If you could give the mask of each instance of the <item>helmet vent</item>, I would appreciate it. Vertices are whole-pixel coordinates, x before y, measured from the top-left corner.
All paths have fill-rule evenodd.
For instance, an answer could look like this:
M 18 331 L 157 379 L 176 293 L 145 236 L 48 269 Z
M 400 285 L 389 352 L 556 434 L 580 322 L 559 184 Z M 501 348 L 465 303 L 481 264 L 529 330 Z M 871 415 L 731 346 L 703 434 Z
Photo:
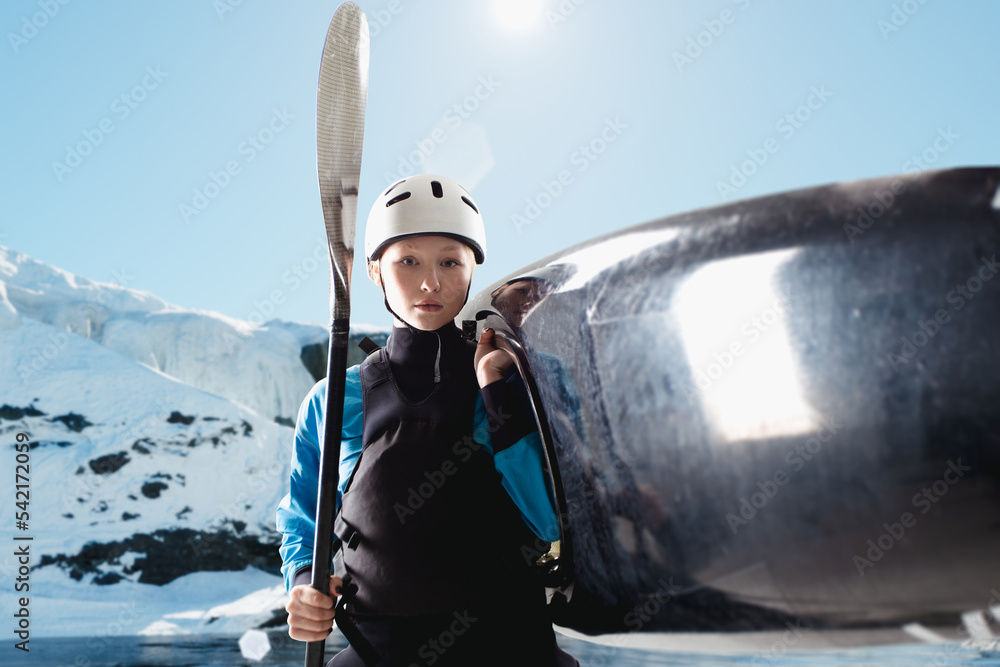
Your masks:
M 435 180 L 436 181 L 431 181 L 431 185 L 433 196 L 436 198 L 443 198 L 443 191 L 442 186 L 440 182 Z
M 386 208 L 398 203 L 407 199 L 411 196 L 411 192 L 404 192 L 390 200 L 386 204 Z
M 464 196 L 461 197 L 461 198 L 463 202 L 469 206 L 471 208 L 478 214 L 479 212 L 478 208 L 475 206 L 471 200 Z

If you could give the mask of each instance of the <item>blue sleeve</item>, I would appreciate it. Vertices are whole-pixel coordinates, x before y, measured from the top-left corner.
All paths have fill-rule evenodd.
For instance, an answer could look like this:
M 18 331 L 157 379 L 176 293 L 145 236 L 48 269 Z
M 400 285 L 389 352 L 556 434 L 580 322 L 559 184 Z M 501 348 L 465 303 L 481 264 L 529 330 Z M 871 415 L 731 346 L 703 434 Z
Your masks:
M 276 529 L 283 535 L 279 550 L 282 560 L 281 570 L 285 581 L 286 591 L 292 588 L 295 571 L 312 564 L 320 455 L 319 444 L 326 399 L 326 380 L 322 379 L 312 388 L 300 407 L 295 428 L 289 487 L 289 493 L 280 501 L 276 515 Z M 361 453 L 363 423 L 360 366 L 353 366 L 347 370 L 346 379 L 337 501 L 338 508 L 346 484 Z
M 501 476 L 502 484 L 519 509 L 526 524 L 537 536 L 546 541 L 553 542 L 560 539 L 558 520 L 550 492 L 542 443 L 537 429 L 533 429 L 510 446 L 494 453 L 492 432 L 497 430 L 496 424 L 492 425 L 481 391 L 476 407 L 474 439 L 493 455 L 495 466 Z

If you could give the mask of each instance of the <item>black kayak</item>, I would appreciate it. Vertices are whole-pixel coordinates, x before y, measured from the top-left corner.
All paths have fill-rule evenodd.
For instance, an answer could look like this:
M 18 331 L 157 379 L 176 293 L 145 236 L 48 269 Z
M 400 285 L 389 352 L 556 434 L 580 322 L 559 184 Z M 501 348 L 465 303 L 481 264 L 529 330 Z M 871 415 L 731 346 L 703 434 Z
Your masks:
M 967 612 L 1000 605 L 1000 353 L 995 342 L 1000 334 L 1000 168 L 972 168 L 920 173 L 823 186 L 723 205 L 628 228 L 567 249 L 519 270 L 473 297 L 460 317 L 494 328 L 518 358 L 545 441 L 561 522 L 560 555 L 547 564 L 551 586 L 563 588 L 552 604 L 557 623 L 590 634 L 615 632 L 734 633 L 805 627 L 814 630 L 874 630 L 912 625 L 955 628 Z

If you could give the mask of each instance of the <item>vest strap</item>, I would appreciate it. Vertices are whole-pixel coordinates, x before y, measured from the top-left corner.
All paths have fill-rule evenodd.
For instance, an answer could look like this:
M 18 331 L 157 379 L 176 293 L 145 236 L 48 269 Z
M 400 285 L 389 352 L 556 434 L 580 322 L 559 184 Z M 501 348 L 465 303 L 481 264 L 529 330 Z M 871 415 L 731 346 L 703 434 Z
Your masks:
M 370 355 L 377 351 L 381 349 L 372 339 L 366 336 L 358 343 L 358 347 L 367 355 Z
M 350 575 L 345 572 L 341 577 L 342 581 L 339 600 L 335 608 L 335 620 L 341 632 L 361 658 L 367 667 L 375 665 L 381 660 L 381 656 L 374 647 L 361 632 L 356 623 L 354 615 L 346 609 L 346 605 L 352 600 L 357 592 L 357 585 L 353 583 Z M 338 549 L 337 554 L 343 553 Z
M 361 538 L 360 534 L 343 519 L 342 512 L 339 511 L 334 521 L 334 532 L 340 540 L 342 545 L 353 550 L 357 548 Z

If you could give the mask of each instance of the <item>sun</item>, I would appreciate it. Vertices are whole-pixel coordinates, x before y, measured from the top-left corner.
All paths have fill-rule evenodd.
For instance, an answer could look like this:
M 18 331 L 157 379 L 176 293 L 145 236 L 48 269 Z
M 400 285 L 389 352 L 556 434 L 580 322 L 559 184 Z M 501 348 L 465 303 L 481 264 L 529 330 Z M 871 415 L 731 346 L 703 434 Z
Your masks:
M 542 15 L 544 0 L 494 0 L 494 13 L 499 22 L 504 26 L 512 30 L 523 31 L 533 27 Z

